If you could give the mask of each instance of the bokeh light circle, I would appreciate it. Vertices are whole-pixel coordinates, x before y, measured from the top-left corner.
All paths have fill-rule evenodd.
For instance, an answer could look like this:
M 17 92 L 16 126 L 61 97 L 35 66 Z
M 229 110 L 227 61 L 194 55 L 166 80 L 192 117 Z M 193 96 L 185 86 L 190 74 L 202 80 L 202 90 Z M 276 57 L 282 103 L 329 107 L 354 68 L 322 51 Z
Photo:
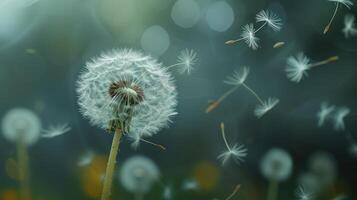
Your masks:
M 212 3 L 208 8 L 206 14 L 206 21 L 209 27 L 213 30 L 219 32 L 223 32 L 229 29 L 232 25 L 234 21 L 234 12 L 232 8 L 229 4 L 224 1 L 219 1 Z
M 166 51 L 169 47 L 170 43 L 170 40 L 168 32 L 162 27 L 157 25 L 155 25 L 146 29 L 142 35 L 141 40 L 141 45 L 144 51 L 156 56 L 159 56 L 166 52 Z
M 194 1 L 192 0 L 179 0 L 173 5 L 171 13 L 171 17 L 175 24 L 183 28 L 190 28 L 194 26 L 198 21 L 200 17 L 201 14 L 199 5 Z

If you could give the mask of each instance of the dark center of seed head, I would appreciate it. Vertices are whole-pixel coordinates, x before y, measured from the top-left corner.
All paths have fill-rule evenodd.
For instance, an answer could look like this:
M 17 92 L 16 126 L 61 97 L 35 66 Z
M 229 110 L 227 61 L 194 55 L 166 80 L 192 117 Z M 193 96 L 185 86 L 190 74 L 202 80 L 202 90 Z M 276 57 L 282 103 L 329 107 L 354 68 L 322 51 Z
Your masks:
M 130 81 L 126 81 L 125 80 L 121 81 L 115 82 L 111 84 L 109 89 L 109 93 L 112 98 L 118 98 L 118 102 L 119 101 L 125 104 L 132 105 L 136 105 L 138 104 L 144 100 L 144 93 L 141 87 L 134 83 Z

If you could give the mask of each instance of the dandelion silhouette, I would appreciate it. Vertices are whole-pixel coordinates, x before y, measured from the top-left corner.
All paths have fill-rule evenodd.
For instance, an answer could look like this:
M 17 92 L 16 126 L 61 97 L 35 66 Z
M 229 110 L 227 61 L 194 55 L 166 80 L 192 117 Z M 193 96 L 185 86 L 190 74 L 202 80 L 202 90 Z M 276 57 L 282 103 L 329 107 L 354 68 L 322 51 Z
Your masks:
M 198 59 L 197 53 L 194 50 L 190 49 L 186 49 L 181 51 L 177 59 L 177 63 L 166 67 L 166 69 L 170 69 L 175 67 L 179 67 L 179 72 L 182 74 L 186 73 L 189 74 L 192 72 L 193 68 L 193 66 L 197 63 Z
M 344 29 L 343 27 L 342 31 L 344 34 L 345 38 L 354 37 L 352 36 L 357 36 L 357 29 L 355 25 L 355 17 L 351 14 L 346 14 L 344 20 Z
M 337 61 L 339 59 L 338 56 L 334 56 L 330 57 L 325 60 L 318 62 L 314 63 L 310 63 L 310 59 L 307 57 L 301 52 L 296 57 L 292 56 L 290 56 L 287 60 L 287 65 L 285 70 L 287 74 L 287 77 L 290 81 L 298 83 L 306 76 L 308 75 L 307 71 L 315 67 L 327 64 L 333 62 Z
M 268 192 L 268 200 L 276 200 L 277 198 L 278 190 L 278 186 L 279 182 L 283 181 L 287 179 L 288 179 L 291 174 L 293 165 L 293 162 L 291 156 L 284 150 L 276 148 L 269 150 L 264 156 L 261 161 L 261 171 L 264 177 L 268 179 L 270 182 Z
M 85 117 L 89 119 L 92 124 L 107 130 L 109 132 L 114 132 L 114 135 L 108 161 L 101 200 L 109 200 L 116 159 L 121 138 L 123 134 L 127 134 L 130 138 L 134 138 L 134 141 L 157 133 L 161 129 L 167 126 L 170 121 L 171 116 L 176 114 L 175 109 L 177 102 L 176 97 L 177 95 L 171 74 L 159 63 L 151 57 L 130 49 L 124 49 L 122 50 L 114 50 L 99 57 L 94 59 L 86 65 L 86 70 L 81 74 L 79 78 L 77 91 L 79 95 L 79 100 L 80 110 Z
M 349 0 L 329 0 L 327 1 L 333 2 L 337 3 L 336 4 L 334 12 L 329 22 L 325 27 L 323 33 L 326 34 L 329 30 L 334 19 L 337 13 L 338 9 L 340 5 L 341 4 L 348 8 L 349 10 L 352 5 L 353 7 L 353 2 Z
M 256 29 L 255 29 L 253 24 L 248 24 L 244 26 L 243 25 L 243 30 L 240 38 L 226 41 L 225 44 L 230 45 L 236 44 L 237 43 L 241 41 L 245 41 L 245 42 L 248 46 L 254 50 L 258 49 L 259 45 L 258 43 L 259 39 L 260 38 L 256 37 L 256 33 L 257 33 L 267 25 L 275 31 L 279 31 L 280 30 L 282 26 L 282 22 L 278 15 L 277 15 L 273 12 L 269 10 L 261 10 L 256 16 L 256 22 L 259 23 L 263 23 Z
M 126 160 L 123 164 L 119 172 L 119 177 L 120 181 L 124 188 L 131 192 L 135 194 L 135 200 L 143 200 L 143 195 L 149 192 L 154 182 L 158 181 L 160 173 L 158 168 L 154 162 L 150 159 L 146 157 L 142 156 L 135 156 Z
M 221 133 L 225 144 L 227 149 L 228 150 L 221 153 L 217 158 L 222 161 L 222 165 L 224 165 L 231 159 L 238 163 L 243 162 L 245 157 L 247 156 L 247 152 L 248 150 L 243 146 L 245 145 L 241 145 L 235 144 L 232 148 L 228 143 L 225 134 L 225 127 L 223 121 L 220 125 L 221 129 Z
M 16 143 L 17 147 L 17 160 L 18 172 L 20 183 L 20 199 L 27 200 L 31 200 L 30 187 L 30 178 L 28 166 L 29 159 L 28 152 L 28 146 L 32 145 L 38 141 L 40 135 L 41 127 L 41 121 L 35 113 L 30 110 L 23 108 L 14 108 L 6 113 L 3 119 L 2 124 L 2 129 L 4 137 L 8 140 Z
M 244 67 L 239 71 L 234 71 L 232 76 L 228 76 L 224 83 L 229 84 L 227 85 L 232 85 L 233 87 L 221 96 L 218 100 L 209 102 L 209 105 L 206 110 L 206 114 L 212 111 L 219 106 L 221 102 L 234 92 L 239 88 L 242 86 L 243 87 L 247 90 L 257 99 L 259 103 L 256 107 L 254 113 L 257 118 L 260 118 L 273 108 L 279 103 L 279 99 L 278 99 L 274 97 L 269 97 L 267 101 L 263 101 L 257 93 L 248 86 L 245 82 L 248 76 L 249 72 L 249 68 L 248 67 Z

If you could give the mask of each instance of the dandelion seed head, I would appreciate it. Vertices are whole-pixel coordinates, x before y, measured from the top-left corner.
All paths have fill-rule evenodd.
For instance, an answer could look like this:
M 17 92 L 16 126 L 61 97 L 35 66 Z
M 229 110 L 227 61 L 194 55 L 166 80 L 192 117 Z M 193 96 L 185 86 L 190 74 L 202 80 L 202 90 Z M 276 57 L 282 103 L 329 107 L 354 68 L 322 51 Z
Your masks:
M 237 86 L 243 84 L 248 76 L 250 71 L 249 67 L 244 67 L 238 71 L 234 71 L 232 75 L 227 77 L 225 81 L 223 82 L 229 85 L 233 85 Z
M 312 193 L 309 192 L 305 190 L 306 189 L 302 186 L 299 186 L 296 192 L 296 197 L 297 195 L 298 200 L 312 200 L 313 198 L 313 197 Z
M 3 118 L 2 123 L 2 133 L 6 139 L 12 142 L 17 142 L 21 138 L 23 142 L 27 145 L 31 145 L 38 141 L 40 136 L 41 128 L 41 121 L 37 115 L 32 111 L 28 109 L 24 108 L 13 108 L 7 112 Z
M 121 128 L 124 132 L 137 135 L 141 137 L 146 136 L 151 136 L 168 125 L 172 116 L 176 114 L 175 109 L 177 102 L 176 98 L 177 94 L 173 79 L 170 73 L 155 59 L 140 52 L 129 49 L 122 49 L 103 54 L 99 57 L 94 59 L 86 64 L 86 68 L 80 76 L 77 85 L 78 101 L 80 110 L 84 117 L 89 119 L 91 124 L 111 131 L 116 128 Z
M 266 153 L 262 159 L 261 164 L 261 171 L 264 177 L 268 179 L 269 180 L 274 180 L 280 182 L 285 180 L 289 178 L 291 174 L 293 166 L 293 162 L 291 157 L 289 153 L 284 150 L 276 148 L 270 150 Z
M 338 107 L 333 117 L 334 129 L 337 131 L 341 131 L 345 130 L 345 125 L 344 120 L 346 116 L 350 113 L 350 109 L 346 107 L 340 107 L 339 109 Z
M 345 38 L 348 38 L 352 36 L 357 36 L 357 28 L 355 26 L 355 17 L 351 14 L 347 14 L 346 16 L 345 14 L 344 23 L 344 28 L 342 30 L 343 34 L 344 32 Z
M 255 31 L 254 26 L 253 24 L 248 24 L 243 27 L 243 31 L 241 35 L 242 38 L 244 38 L 244 40 L 248 46 L 254 50 L 255 50 L 260 46 L 258 45 L 259 37 L 258 39 L 255 35 Z
M 278 104 L 280 100 L 276 98 L 272 97 L 269 97 L 268 100 L 263 102 L 263 104 L 258 104 L 255 109 L 254 113 L 256 117 L 260 118 L 272 109 Z
M 282 27 L 282 21 L 278 15 L 273 12 L 269 10 L 261 10 L 256 16 L 256 21 L 259 22 L 266 22 L 269 26 L 270 27 L 275 31 L 279 31 Z
M 193 69 L 193 66 L 197 63 L 198 59 L 197 54 L 194 50 L 184 49 L 186 50 L 181 51 L 180 55 L 178 57 L 178 63 L 180 63 L 181 69 L 180 67 L 180 72 L 181 74 L 185 73 L 190 74 Z
M 353 2 L 350 0 L 329 0 L 327 1 L 338 3 L 340 3 L 344 5 L 345 5 L 349 10 L 352 5 L 353 7 Z
M 285 70 L 287 74 L 287 78 L 293 82 L 297 82 L 296 83 L 300 82 L 303 78 L 303 77 L 308 75 L 306 71 L 310 69 L 309 63 L 310 61 L 311 60 L 302 53 L 300 53 L 296 56 L 297 57 L 291 56 L 287 59 L 287 66 Z
M 317 114 L 318 121 L 318 125 L 319 127 L 323 126 L 326 120 L 334 110 L 335 108 L 335 106 L 333 105 L 329 106 L 326 102 L 323 102 L 321 105 L 320 110 Z
M 240 145 L 236 144 L 234 146 L 226 151 L 225 151 L 218 156 L 217 158 L 221 161 L 222 165 L 225 165 L 228 161 L 232 159 L 239 164 L 239 163 L 244 162 L 244 159 L 247 155 L 248 150 L 244 145 Z
M 62 135 L 70 131 L 71 129 L 71 127 L 67 124 L 66 123 L 64 124 L 51 125 L 49 128 L 42 131 L 44 133 L 41 136 L 41 137 L 46 138 L 51 138 Z
M 337 176 L 337 167 L 336 162 L 333 156 L 328 153 L 322 152 L 316 152 L 310 156 L 308 163 L 308 166 L 309 170 L 315 174 L 319 183 L 320 187 L 326 187 L 332 185 L 335 180 Z
M 121 168 L 119 172 L 119 177 L 120 181 L 124 188 L 131 192 L 136 193 L 147 193 L 151 188 L 154 182 L 158 180 L 160 173 L 158 168 L 154 162 L 150 159 L 146 157 L 142 156 L 135 156 L 128 159 L 123 163 Z

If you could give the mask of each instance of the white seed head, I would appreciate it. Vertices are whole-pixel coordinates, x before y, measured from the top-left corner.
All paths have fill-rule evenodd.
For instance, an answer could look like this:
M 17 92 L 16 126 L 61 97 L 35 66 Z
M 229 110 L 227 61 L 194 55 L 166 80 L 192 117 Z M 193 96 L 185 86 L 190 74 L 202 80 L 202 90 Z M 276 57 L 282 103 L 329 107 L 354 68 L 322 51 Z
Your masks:
M 352 36 L 357 36 L 357 29 L 355 25 L 355 17 L 351 14 L 346 14 L 344 20 L 344 28 L 342 30 L 343 34 L 344 32 L 345 38 L 348 38 Z
M 269 150 L 264 156 L 261 161 L 261 171 L 264 177 L 268 179 L 269 180 L 273 180 L 281 182 L 289 178 L 291 174 L 293 166 L 293 162 L 291 157 L 289 153 L 284 150 L 276 148 Z
M 185 73 L 190 74 L 193 69 L 193 66 L 197 63 L 198 59 L 197 54 L 194 50 L 184 49 L 186 50 L 182 50 L 178 57 L 177 63 L 178 61 L 180 68 L 179 70 L 181 74 Z
M 239 163 L 243 162 L 245 157 L 246 157 L 248 153 L 248 149 L 243 145 L 241 145 L 235 144 L 232 148 L 228 149 L 219 155 L 217 158 L 218 159 L 221 161 L 222 165 L 224 165 L 231 159 L 237 163 L 239 164 Z
M 318 121 L 318 125 L 319 127 L 323 126 L 326 120 L 327 119 L 329 118 L 331 113 L 334 111 L 335 107 L 334 105 L 329 106 L 328 103 L 324 102 L 321 105 L 320 110 L 317 114 Z
M 341 131 L 345 130 L 345 125 L 344 120 L 346 116 L 350 113 L 350 109 L 346 107 L 339 107 L 341 108 L 337 108 L 335 112 L 333 117 L 334 129 L 337 131 Z
M 28 109 L 22 108 L 14 108 L 7 112 L 3 118 L 2 123 L 2 130 L 4 137 L 8 140 L 12 142 L 16 142 L 20 139 L 27 145 L 31 145 L 38 141 L 40 136 L 41 128 L 41 121 L 37 115 L 32 111 Z
M 149 192 L 152 186 L 159 178 L 160 173 L 158 168 L 154 162 L 150 159 L 146 157 L 142 156 L 135 156 L 128 159 L 123 163 L 121 168 L 119 172 L 119 177 L 120 181 L 124 188 L 131 192 L 136 193 L 145 193 Z
M 259 22 L 266 22 L 269 26 L 270 27 L 275 31 L 279 31 L 281 29 L 282 25 L 282 21 L 278 15 L 273 12 L 269 10 L 261 10 L 256 16 L 256 21 Z
M 71 129 L 71 127 L 66 123 L 64 124 L 51 125 L 49 128 L 42 131 L 44 133 L 41 136 L 41 137 L 46 138 L 51 138 L 62 135 L 70 131 Z
M 311 60 L 302 53 L 299 53 L 296 57 L 292 56 L 290 56 L 287 60 L 287 65 L 285 70 L 287 74 L 287 78 L 293 82 L 297 82 L 296 83 L 300 82 L 303 78 L 303 77 L 308 75 L 306 71 L 310 69 L 309 63 L 310 61 Z
M 226 80 L 224 80 L 224 84 L 225 83 L 229 85 L 233 85 L 237 86 L 243 84 L 248 76 L 250 71 L 249 67 L 244 67 L 238 71 L 236 69 L 231 76 L 227 76 Z
M 309 159 L 308 165 L 311 172 L 313 172 L 316 176 L 319 182 L 321 188 L 326 187 L 332 185 L 335 180 L 337 176 L 337 167 L 335 159 L 329 154 L 324 152 L 317 152 L 312 155 Z
M 244 40 L 248 46 L 254 50 L 255 50 L 260 46 L 258 45 L 259 37 L 258 39 L 255 35 L 255 31 L 254 26 L 253 24 L 248 24 L 243 27 L 243 31 L 241 35 L 241 36 Z
M 258 104 L 255 109 L 254 113 L 257 118 L 260 118 L 272 109 L 278 104 L 280 100 L 274 97 L 269 97 L 268 100 L 263 102 L 263 104 Z
M 77 92 L 79 96 L 78 102 L 82 113 L 92 124 L 104 129 L 109 128 L 122 128 L 124 132 L 129 132 L 132 137 L 134 134 L 140 136 L 150 136 L 156 133 L 162 128 L 169 124 L 171 116 L 176 114 L 175 109 L 177 102 L 176 98 L 177 94 L 173 79 L 170 73 L 155 59 L 140 52 L 129 49 L 121 49 L 106 53 L 86 64 L 86 70 L 79 76 Z
M 350 0 L 329 0 L 327 1 L 338 3 L 340 3 L 344 5 L 345 5 L 349 10 L 352 5 L 353 7 L 353 2 Z

